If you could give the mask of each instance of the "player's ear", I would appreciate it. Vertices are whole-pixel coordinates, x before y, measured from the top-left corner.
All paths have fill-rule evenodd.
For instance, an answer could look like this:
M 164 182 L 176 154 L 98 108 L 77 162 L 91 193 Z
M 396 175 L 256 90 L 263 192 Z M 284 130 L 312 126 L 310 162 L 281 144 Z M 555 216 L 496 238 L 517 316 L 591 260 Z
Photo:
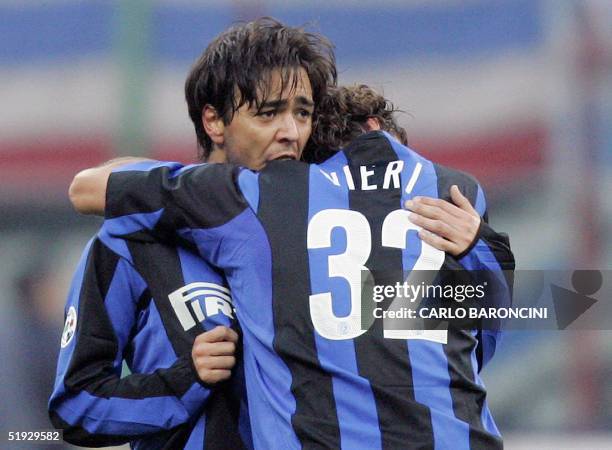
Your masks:
M 206 105 L 203 110 L 202 115 L 202 121 L 204 129 L 207 134 L 215 145 L 223 145 L 224 141 L 224 125 L 223 119 L 217 112 L 215 108 L 209 105 Z

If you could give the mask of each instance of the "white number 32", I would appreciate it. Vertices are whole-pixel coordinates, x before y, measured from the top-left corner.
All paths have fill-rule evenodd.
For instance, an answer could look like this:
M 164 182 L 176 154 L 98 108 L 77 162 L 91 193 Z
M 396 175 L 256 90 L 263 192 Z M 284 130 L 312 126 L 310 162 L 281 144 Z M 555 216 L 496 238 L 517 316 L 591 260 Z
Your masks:
M 311 318 L 315 329 L 322 337 L 333 340 L 352 339 L 366 332 L 362 327 L 361 290 L 362 271 L 369 271 L 365 266 L 371 251 L 372 242 L 370 226 L 365 216 L 357 211 L 335 209 L 327 209 L 319 212 L 313 216 L 308 226 L 307 239 L 308 249 L 330 248 L 333 228 L 341 227 L 346 232 L 346 248 L 343 253 L 328 256 L 329 277 L 343 277 L 350 287 L 351 306 L 348 316 L 337 317 L 333 311 L 331 292 L 310 295 L 309 303 Z M 406 234 L 411 230 L 417 231 L 421 228 L 410 221 L 406 210 L 398 209 L 388 214 L 382 224 L 382 246 L 401 249 L 406 249 Z M 444 262 L 445 253 L 421 241 L 421 252 L 412 270 L 425 270 L 438 271 Z M 385 330 L 385 337 L 399 339 L 421 339 L 446 343 L 447 337 L 447 330 Z

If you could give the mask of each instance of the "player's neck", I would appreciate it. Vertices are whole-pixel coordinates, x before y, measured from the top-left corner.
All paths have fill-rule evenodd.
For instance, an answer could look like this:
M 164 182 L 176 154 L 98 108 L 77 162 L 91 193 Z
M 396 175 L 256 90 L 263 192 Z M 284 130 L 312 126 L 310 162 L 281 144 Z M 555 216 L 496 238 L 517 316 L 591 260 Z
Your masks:
M 209 156 L 206 161 L 206 162 L 211 163 L 226 163 L 227 159 L 225 151 L 214 146 Z

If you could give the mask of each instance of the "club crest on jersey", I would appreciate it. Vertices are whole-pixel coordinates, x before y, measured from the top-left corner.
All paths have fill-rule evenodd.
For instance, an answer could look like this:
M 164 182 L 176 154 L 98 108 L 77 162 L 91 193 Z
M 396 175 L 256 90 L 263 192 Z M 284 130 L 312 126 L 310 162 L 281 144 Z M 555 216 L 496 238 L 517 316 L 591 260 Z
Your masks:
M 168 295 L 172 307 L 176 315 L 184 329 L 186 331 L 192 328 L 196 325 L 196 319 L 200 322 L 204 321 L 206 317 L 222 314 L 231 319 L 234 319 L 232 301 L 229 288 L 214 283 L 202 282 L 194 282 L 180 288 Z
M 61 339 L 61 348 L 65 348 L 71 341 L 74 336 L 76 329 L 77 320 L 77 316 L 75 308 L 71 306 L 68 311 Z

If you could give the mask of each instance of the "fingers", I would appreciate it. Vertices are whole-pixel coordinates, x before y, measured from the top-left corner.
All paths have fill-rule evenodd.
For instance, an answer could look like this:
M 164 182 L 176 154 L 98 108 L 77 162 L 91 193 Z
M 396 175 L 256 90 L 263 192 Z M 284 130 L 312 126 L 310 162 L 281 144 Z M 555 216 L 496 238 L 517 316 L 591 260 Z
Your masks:
M 212 356 L 218 356 L 233 355 L 236 349 L 236 345 L 238 338 L 238 334 L 233 330 L 227 327 L 219 326 L 211 330 L 203 333 L 197 336 L 194 342 L 192 353 L 194 357 L 203 356 L 203 357 Z
M 420 229 L 418 234 L 421 239 L 425 242 L 437 249 L 451 254 L 458 254 L 458 246 L 454 243 L 424 229 Z
M 199 378 L 205 383 L 212 384 L 230 378 L 232 370 L 236 363 L 236 360 L 234 356 L 201 356 L 197 357 L 192 354 L 193 363 Z
M 204 342 L 215 342 L 228 341 L 236 343 L 238 340 L 238 334 L 232 329 L 228 327 L 222 326 L 218 326 L 211 330 L 210 330 L 199 335 L 196 340 L 200 340 Z
M 411 202 L 410 200 L 405 203 L 405 207 L 411 211 L 425 218 L 442 222 L 472 237 L 477 230 L 480 224 L 480 216 L 472 207 L 467 198 L 461 194 L 455 185 L 450 191 L 455 193 L 456 200 L 461 204 L 461 208 L 450 203 L 444 200 L 428 197 L 415 197 Z M 433 232 L 437 232 L 437 229 L 431 229 L 424 225 L 418 224 Z
M 192 353 L 196 356 L 219 356 L 234 355 L 236 348 L 236 344 L 232 342 L 220 342 L 214 343 L 198 342 L 194 342 L 193 350 Z
M 419 226 L 432 233 L 434 233 L 440 236 L 448 238 L 452 236 L 455 231 L 454 227 L 450 225 L 443 220 L 434 219 L 430 219 L 424 216 L 414 213 L 410 213 L 409 218 L 414 224 Z
M 238 335 L 235 331 L 227 327 L 219 326 L 211 330 L 203 333 L 196 337 L 192 350 L 192 359 L 199 378 L 206 383 L 211 384 L 228 379 L 231 375 L 231 370 L 236 363 L 235 354 Z
M 236 364 L 236 360 L 234 356 L 196 356 L 192 354 L 193 363 L 199 378 L 206 383 L 211 384 L 228 379 L 231 375 L 231 371 Z
M 474 215 L 478 215 L 477 211 L 473 208 L 470 202 L 461 192 L 457 185 L 452 185 L 450 191 L 451 198 L 455 204 L 461 209 L 465 211 Z
M 471 244 L 475 238 L 480 225 L 480 217 L 470 204 L 468 199 L 462 195 L 457 186 L 451 186 L 451 196 L 456 206 L 444 200 L 428 197 L 417 197 L 406 202 L 405 207 L 411 211 L 409 217 L 412 222 L 423 229 L 419 234 L 422 240 L 436 248 L 455 256 L 464 252 Z
M 422 211 L 414 211 L 426 215 L 426 211 L 432 214 L 436 214 L 438 210 L 445 211 L 449 214 L 461 219 L 465 218 L 465 213 L 466 213 L 472 216 L 479 216 L 478 212 L 473 207 L 469 200 L 461 192 L 457 185 L 452 185 L 450 189 L 451 198 L 455 204 L 449 202 L 442 199 L 435 198 L 424 196 L 417 196 L 411 201 L 406 202 L 406 207 L 411 210 L 415 207 L 432 207 Z
M 427 197 L 417 197 L 411 202 L 409 201 L 405 204 L 412 213 L 411 219 L 415 218 L 418 221 L 412 221 L 416 224 L 423 227 L 432 232 L 440 234 L 448 238 L 451 231 L 455 229 L 464 231 L 467 223 L 469 222 L 469 215 L 455 206 L 443 200 L 429 198 Z M 451 208 L 455 208 L 454 214 L 447 211 Z M 447 204 L 444 206 L 438 206 L 443 204 Z
M 202 371 L 198 369 L 197 372 L 200 379 L 205 383 L 210 384 L 214 384 L 229 379 L 231 376 L 231 370 L 207 370 L 209 371 L 202 370 Z
M 429 197 L 416 196 L 412 200 L 408 200 L 405 206 L 410 210 L 429 217 L 437 219 L 443 214 L 445 213 L 454 217 L 460 218 L 464 216 L 465 212 L 460 208 L 444 200 L 436 198 Z
M 423 240 L 437 249 L 448 253 L 455 256 L 467 249 L 473 238 L 473 233 L 463 230 L 459 230 L 449 225 L 441 220 L 432 220 L 416 214 L 412 213 L 409 216 L 412 223 L 422 228 L 419 232 L 419 237 Z
M 196 368 L 200 368 L 206 370 L 228 370 L 233 368 L 236 362 L 234 356 L 218 356 L 216 357 L 200 357 L 195 359 L 194 362 Z

